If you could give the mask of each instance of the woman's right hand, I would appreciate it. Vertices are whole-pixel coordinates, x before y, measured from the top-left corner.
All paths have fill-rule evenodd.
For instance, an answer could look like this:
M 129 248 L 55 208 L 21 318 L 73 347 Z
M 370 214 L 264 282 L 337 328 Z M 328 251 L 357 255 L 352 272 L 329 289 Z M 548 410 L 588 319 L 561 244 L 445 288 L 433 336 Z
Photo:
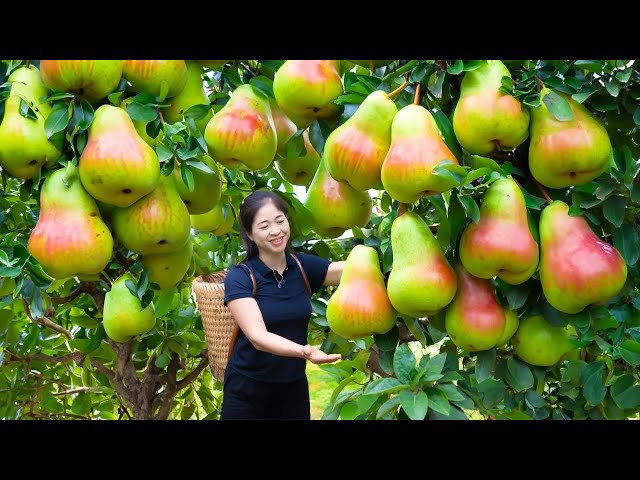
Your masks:
M 303 349 L 303 354 L 305 358 L 315 364 L 319 364 L 332 363 L 342 359 L 342 354 L 327 354 L 321 350 L 313 346 L 307 344 Z

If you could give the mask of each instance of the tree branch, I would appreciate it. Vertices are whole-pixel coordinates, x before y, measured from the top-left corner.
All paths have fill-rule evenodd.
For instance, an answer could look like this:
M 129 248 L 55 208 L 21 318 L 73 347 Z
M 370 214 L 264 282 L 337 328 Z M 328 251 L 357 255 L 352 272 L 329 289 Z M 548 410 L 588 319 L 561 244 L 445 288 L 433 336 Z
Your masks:
M 199 363 L 197 367 L 184 377 L 184 378 L 177 382 L 177 389 L 178 391 L 186 387 L 194 381 L 195 381 L 200 374 L 209 364 L 208 359 L 205 358 Z
M 379 353 L 377 349 L 371 347 L 369 358 L 367 364 L 368 368 L 373 372 L 383 377 L 389 378 L 394 376 L 385 372 L 382 368 L 380 364 L 379 357 Z
M 63 327 L 49 319 L 48 317 L 34 318 L 31 313 L 29 305 L 26 299 L 23 299 L 23 303 L 25 312 L 30 320 L 35 324 L 50 328 L 56 331 L 65 335 L 70 339 L 74 338 L 72 334 L 67 330 Z
M 52 303 L 57 304 L 62 304 L 69 303 L 83 293 L 92 293 L 96 291 L 95 285 L 91 283 L 87 282 L 82 282 L 71 294 L 65 297 L 51 297 L 50 299 Z

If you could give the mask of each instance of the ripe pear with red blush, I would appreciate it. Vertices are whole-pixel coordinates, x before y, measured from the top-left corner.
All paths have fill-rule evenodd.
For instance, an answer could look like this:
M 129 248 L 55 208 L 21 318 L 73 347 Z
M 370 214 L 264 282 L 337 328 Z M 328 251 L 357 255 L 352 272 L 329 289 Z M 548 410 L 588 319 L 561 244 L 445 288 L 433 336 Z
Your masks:
M 620 292 L 625 283 L 627 275 L 627 265 L 617 249 L 597 236 L 590 227 L 583 216 L 569 216 L 569 206 L 562 201 L 556 200 L 543 209 L 540 218 L 541 257 L 540 266 L 540 280 L 545 297 L 553 307 L 562 312 L 570 314 L 578 313 L 588 306 L 608 301 Z
M 506 324 L 506 309 L 499 304 L 496 298 L 494 288 L 490 280 L 477 278 L 466 271 L 462 265 L 458 264 L 455 271 L 457 276 L 458 284 L 456 295 L 447 308 L 445 315 L 445 327 L 448 335 L 456 346 L 467 351 L 482 351 L 492 349 L 502 337 Z
M 323 156 L 327 170 L 334 179 L 350 185 L 357 190 L 381 189 L 381 168 L 390 146 L 391 140 L 391 128 L 392 122 L 398 110 L 392 99 L 384 91 L 376 90 L 368 95 L 353 115 L 331 133 L 326 140 Z
M 347 339 L 359 339 L 370 335 L 387 333 L 395 325 L 397 314 L 388 297 L 382 273 L 380 269 L 378 254 L 374 248 L 361 245 L 356 245 L 347 257 L 339 285 L 328 301 L 326 315 L 329 326 L 335 333 Z
M 554 92 L 568 103 L 573 115 L 573 119 L 560 121 L 550 112 L 543 100 L 537 108 L 532 109 L 530 130 L 529 167 L 533 177 L 541 184 L 550 188 L 557 189 L 586 184 L 604 172 L 613 156 L 613 151 L 608 132 L 599 119 L 584 106 L 576 101 L 570 96 L 560 92 Z M 542 100 L 553 91 L 544 87 L 540 93 Z
M 425 317 L 435 314 L 451 302 L 457 290 L 457 280 L 454 272 L 437 241 L 426 222 L 415 213 L 408 210 L 394 220 L 391 229 L 391 243 L 393 250 L 393 265 L 387 284 L 388 296 L 393 306 L 398 312 L 415 317 Z
M 337 118 L 342 110 L 342 107 L 334 103 L 337 97 L 343 93 L 343 86 L 341 77 L 338 70 L 338 60 L 286 60 L 274 74 L 273 87 L 274 96 L 278 104 L 289 118 L 300 128 L 306 128 L 317 119 L 326 119 Z
M 45 179 L 40 196 L 40 213 L 35 227 L 29 236 L 28 251 L 41 265 L 45 272 L 57 280 L 73 276 L 85 276 L 96 275 L 105 269 L 113 254 L 113 237 L 107 225 L 102 219 L 96 202 L 86 191 L 81 184 L 77 168 L 70 163 L 66 168 L 61 168 L 52 173 Z
M 123 67 L 123 75 L 131 85 L 131 90 L 135 92 L 145 92 L 150 94 L 163 100 L 177 95 L 182 91 L 186 84 L 187 80 L 187 66 L 185 60 L 125 60 Z
M 208 153 L 212 158 L 228 168 L 234 169 L 258 171 L 269 167 L 274 160 L 277 149 L 277 137 L 268 97 L 258 89 L 249 84 L 244 84 L 234 90 L 227 104 L 211 118 L 205 129 L 204 138 L 209 149 Z
M 381 169 L 381 178 L 384 188 L 391 197 L 399 202 L 411 204 L 417 201 L 422 197 L 444 192 L 454 187 L 457 183 L 449 177 L 438 175 L 432 170 L 445 159 L 455 164 L 459 164 L 458 160 L 445 143 L 438 127 L 432 114 L 422 106 L 410 104 L 400 109 L 393 119 L 391 133 L 391 144 Z
M 372 214 L 372 201 L 368 192 L 359 191 L 346 184 L 341 183 L 333 179 L 326 170 L 322 158 L 314 177 L 308 189 L 304 204 L 311 214 L 314 231 L 321 236 L 329 238 L 335 238 L 340 236 L 347 230 L 356 226 L 363 227 L 369 222 Z
M 539 260 L 539 247 L 533 237 L 529 228 L 526 206 L 524 196 L 519 186 L 512 177 L 508 176 L 494 181 L 483 197 L 480 209 L 480 219 L 478 223 L 470 223 L 463 232 L 460 239 L 459 253 L 462 264 L 468 272 L 477 277 L 487 279 L 497 276 L 506 282 L 513 285 L 521 284 L 530 278 L 537 268 Z
M 80 178 L 86 191 L 99 201 L 124 208 L 129 206 L 155 189 L 160 175 L 160 165 L 154 149 L 140 137 L 130 117 L 124 109 L 107 104 L 99 107 L 95 112 L 94 118 L 89 130 L 88 140 L 79 161 Z
M 41 60 L 40 64 L 41 76 L 44 83 L 50 89 L 74 94 L 80 99 L 84 99 L 91 103 L 95 103 L 103 99 L 116 90 L 122 77 L 124 60 Z
M 518 99 L 500 90 L 503 76 L 511 78 L 510 70 L 499 60 L 486 60 L 477 69 L 466 72 L 461 83 L 460 96 L 453 113 L 452 124 L 457 139 L 463 148 L 472 154 L 481 155 L 488 155 L 494 152 L 512 150 L 522 144 L 529 137 L 529 128 L 530 116 L 529 112 Z

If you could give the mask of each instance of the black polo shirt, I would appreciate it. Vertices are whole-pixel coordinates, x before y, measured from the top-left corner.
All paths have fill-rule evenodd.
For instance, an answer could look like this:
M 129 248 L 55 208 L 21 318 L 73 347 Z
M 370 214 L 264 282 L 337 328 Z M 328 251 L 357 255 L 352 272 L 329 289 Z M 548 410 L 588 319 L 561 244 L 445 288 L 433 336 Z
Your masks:
M 257 286 L 256 301 L 261 311 L 267 330 L 302 345 L 307 345 L 307 331 L 312 308 L 300 270 L 291 255 L 287 253 L 287 262 L 280 288 L 272 270 L 256 255 L 245 262 L 255 275 Z M 226 368 L 234 370 L 253 379 L 269 382 L 286 382 L 298 380 L 305 377 L 306 359 L 280 356 L 256 350 L 241 330 L 234 351 Z M 225 305 L 230 301 L 238 298 L 253 297 L 251 279 L 244 267 L 236 265 L 227 274 L 224 282 L 225 288 Z M 325 280 L 330 261 L 315 255 L 296 253 L 307 275 L 313 293 L 318 292 Z

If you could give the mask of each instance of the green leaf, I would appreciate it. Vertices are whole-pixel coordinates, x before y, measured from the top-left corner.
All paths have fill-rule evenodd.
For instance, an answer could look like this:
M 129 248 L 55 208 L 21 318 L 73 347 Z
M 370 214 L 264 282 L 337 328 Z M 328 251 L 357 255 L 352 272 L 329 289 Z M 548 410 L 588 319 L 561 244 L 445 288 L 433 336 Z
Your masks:
M 528 390 L 525 395 L 525 399 L 527 404 L 533 409 L 537 409 L 545 407 L 548 403 L 534 390 Z
M 173 151 L 161 143 L 156 144 L 156 153 L 160 162 L 163 162 L 173 157 L 174 156 Z
M 489 349 L 491 350 L 482 351 L 477 354 L 476 361 L 475 375 L 478 383 L 481 383 L 487 379 L 490 378 L 495 366 L 496 354 L 495 348 Z
M 381 405 L 376 415 L 376 418 L 379 419 L 383 418 L 386 415 L 397 409 L 400 405 L 400 399 L 399 395 L 393 397 Z
M 83 416 L 87 416 L 91 413 L 92 407 L 92 403 L 91 396 L 86 393 L 79 393 L 74 399 L 71 408 L 72 413 L 76 415 Z
M 25 102 L 25 100 L 21 99 L 20 102 L 19 112 L 23 117 L 35 120 L 37 120 L 37 115 L 33 109 L 31 107 L 29 103 Z
M 447 65 L 447 72 L 451 74 L 452 75 L 458 75 L 463 71 L 464 67 L 464 62 L 461 60 L 456 60 L 456 62 L 452 65 Z
M 416 366 L 416 359 L 410 348 L 408 343 L 402 343 L 396 350 L 393 361 L 393 367 L 397 377 L 402 383 L 411 383 L 411 370 Z
M 432 388 L 427 391 L 429 409 L 431 409 L 446 416 L 450 415 L 451 406 L 444 392 L 437 389 Z
M 506 377 L 507 382 L 517 391 L 523 391 L 532 388 L 534 384 L 534 378 L 532 373 L 528 366 L 521 361 L 513 357 L 509 357 L 507 364 L 508 375 Z
M 426 346 L 427 340 L 422 325 L 417 318 L 412 318 L 404 317 L 403 319 L 405 324 L 411 333 L 421 345 Z
M 613 97 L 618 97 L 618 96 L 620 92 L 620 86 L 617 80 L 613 79 L 609 80 L 611 81 L 605 83 L 605 87 L 609 94 Z
M 192 118 L 197 121 L 206 117 L 211 111 L 210 105 L 201 104 L 197 104 L 188 108 L 183 114 L 185 118 Z
M 438 379 L 442 377 L 442 371 L 447 358 L 447 352 L 442 352 L 429 359 L 423 369 L 425 373 L 422 378 L 423 380 L 428 381 L 433 381 Z
M 135 101 L 134 101 L 127 105 L 126 110 L 129 115 L 133 120 L 141 122 L 146 123 L 150 122 L 154 120 L 158 117 L 158 112 L 156 108 L 148 105 L 144 105 Z
M 554 91 L 551 91 L 542 99 L 551 114 L 559 121 L 571 121 L 574 117 L 572 109 L 568 102 Z
M 640 126 L 640 107 L 637 107 L 634 112 L 633 117 L 634 122 L 638 125 Z
M 622 224 L 625 214 L 626 199 L 621 196 L 612 196 L 605 201 L 603 205 L 603 213 L 605 217 L 614 227 L 619 228 Z
M 424 78 L 430 65 L 427 63 L 422 63 L 417 66 L 413 70 L 409 79 L 410 83 L 421 83 Z
M 600 404 L 605 397 L 607 390 L 604 384 L 604 363 L 600 361 L 597 361 L 586 365 L 582 368 L 580 376 L 583 387 L 583 394 L 586 400 L 593 406 Z
M 409 390 L 404 390 L 398 395 L 401 406 L 409 418 L 413 420 L 422 420 L 425 418 L 429 404 L 429 399 L 427 395 L 424 391 L 420 390 L 415 394 Z
M 506 176 L 507 174 L 504 170 L 501 165 L 494 160 L 483 156 L 469 154 L 465 149 L 463 156 L 464 164 L 469 166 L 475 170 L 486 168 L 499 173 Z
M 480 217 L 480 213 L 479 208 L 475 200 L 472 196 L 466 195 L 458 195 L 458 199 L 462 205 L 464 209 L 466 214 L 474 223 L 478 223 Z
M 155 307 L 155 312 L 156 318 L 162 318 L 170 311 L 174 296 L 177 292 L 176 287 L 173 287 L 162 290 L 156 302 L 154 303 Z
M 634 340 L 627 340 L 616 347 L 617 349 L 624 360 L 628 363 L 634 367 L 638 366 L 640 363 L 640 343 Z
M 407 388 L 407 386 L 405 385 L 396 378 L 379 378 L 368 384 L 363 393 L 367 395 L 387 393 L 393 393 Z
M 398 327 L 394 325 L 394 327 L 388 332 L 384 334 L 378 334 L 374 335 L 375 344 L 379 347 L 381 351 L 391 351 L 395 350 L 399 340 L 399 332 Z
M 613 400 L 620 409 L 634 409 L 640 406 L 640 386 L 636 384 L 636 381 L 633 375 L 625 374 L 618 378 L 614 384 L 610 388 L 610 393 Z
M 464 401 L 468 398 L 462 394 L 456 385 L 452 383 L 446 383 L 444 384 L 440 384 L 436 387 L 443 392 L 444 392 L 449 401 Z
M 53 110 L 47 118 L 45 122 L 45 130 L 46 138 L 49 139 L 56 133 L 62 131 L 67 127 L 69 120 L 68 116 L 68 112 L 66 108 L 59 108 Z
M 171 358 L 170 354 L 166 352 L 163 352 L 162 354 L 157 357 L 154 363 L 157 368 L 163 369 L 167 367 L 169 365 Z
M 182 182 L 183 182 L 189 192 L 193 192 L 195 187 L 195 183 L 193 173 L 189 167 L 185 165 L 180 170 Z
M 627 265 L 634 266 L 640 257 L 640 237 L 637 229 L 627 223 L 623 223 L 621 227 L 614 230 L 612 236 L 614 246 L 622 255 Z

